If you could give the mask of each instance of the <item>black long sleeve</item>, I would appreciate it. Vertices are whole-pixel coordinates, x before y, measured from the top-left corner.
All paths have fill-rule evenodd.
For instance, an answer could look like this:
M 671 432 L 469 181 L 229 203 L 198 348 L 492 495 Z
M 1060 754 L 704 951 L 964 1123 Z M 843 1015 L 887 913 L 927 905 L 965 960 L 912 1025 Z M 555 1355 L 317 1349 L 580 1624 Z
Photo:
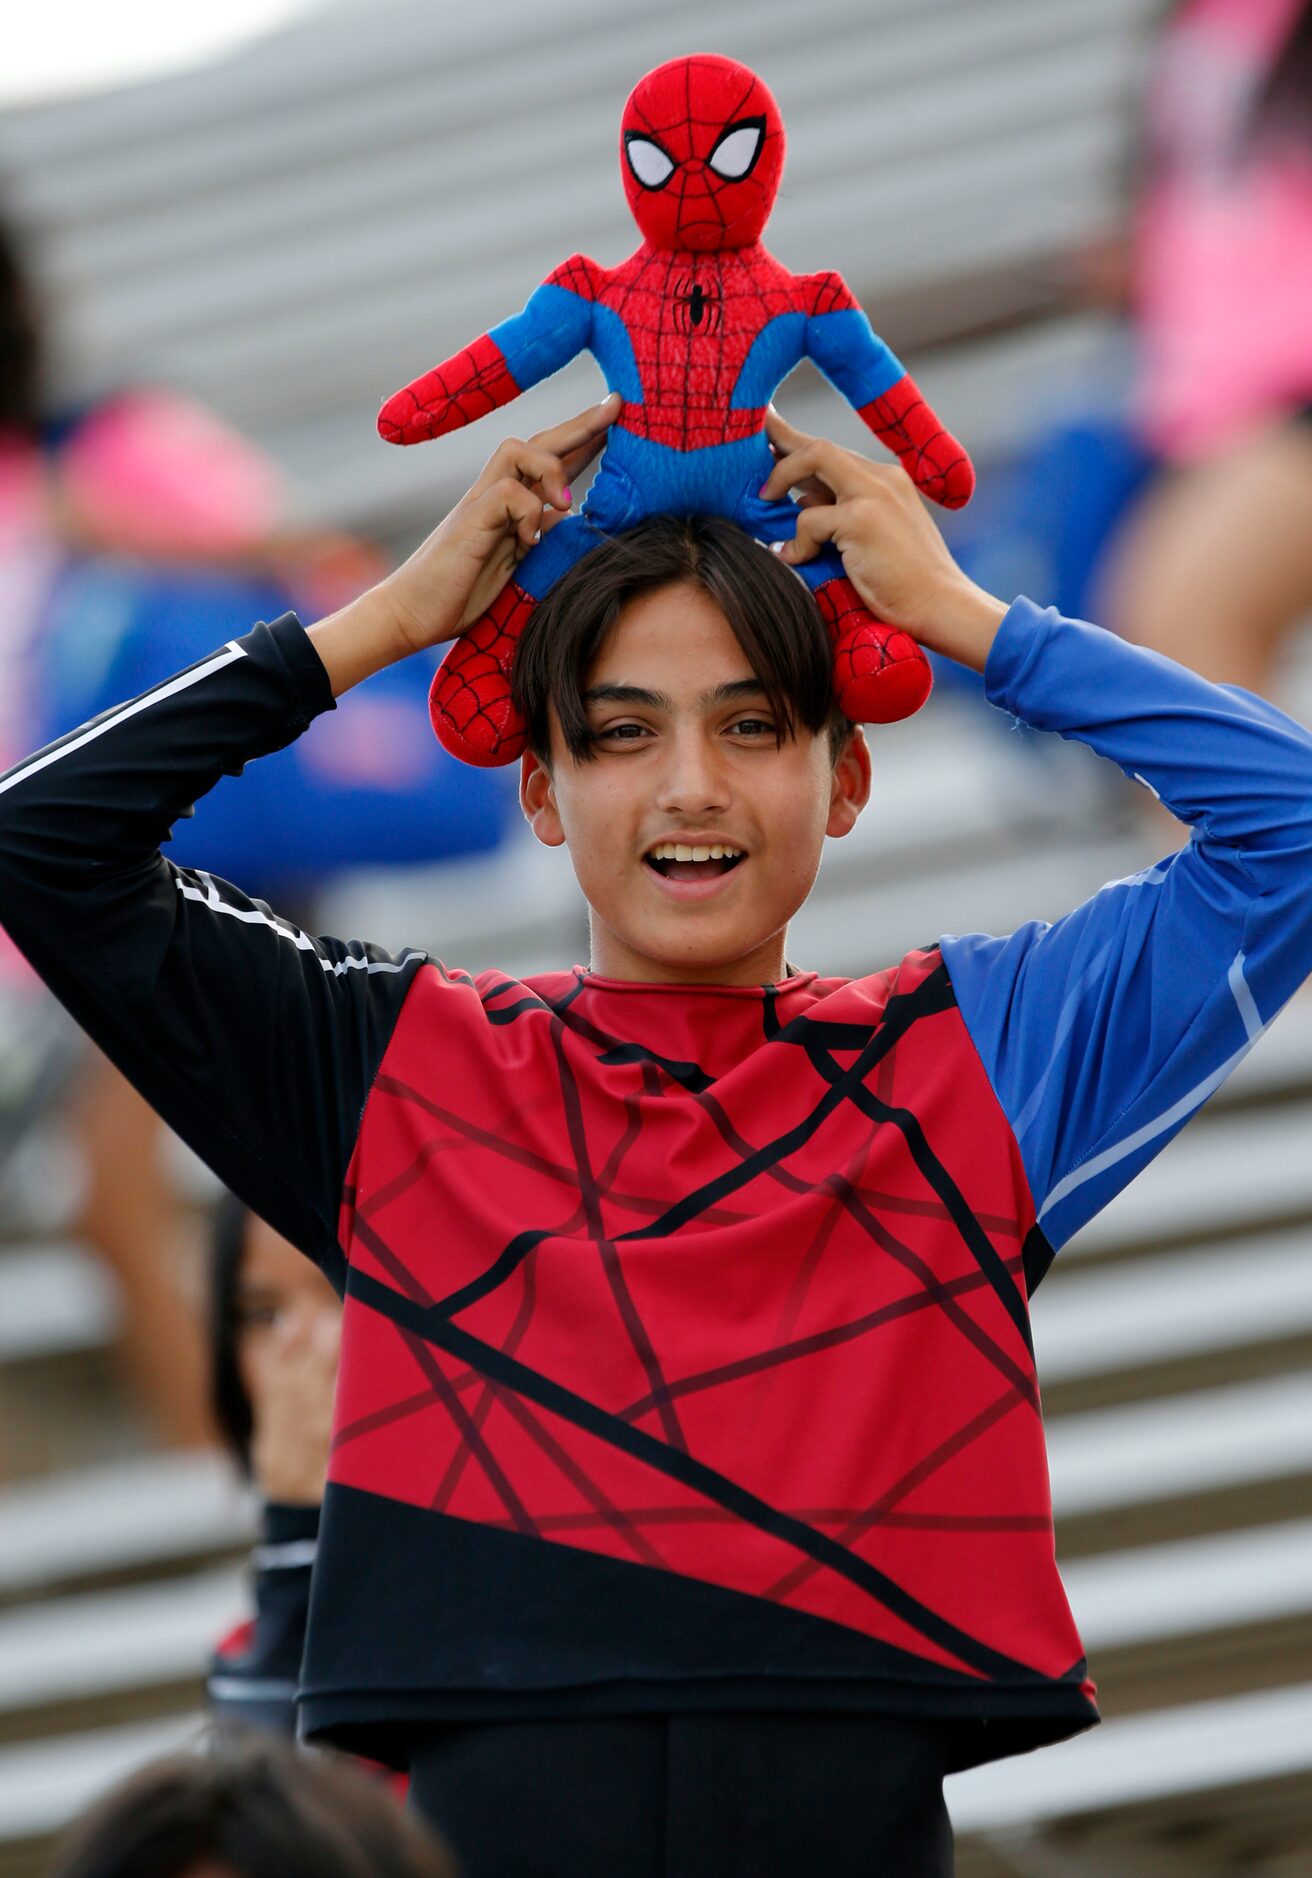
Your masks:
M 341 1281 L 336 1215 L 364 1100 L 423 952 L 390 955 L 378 948 L 308 935 L 210 874 L 175 867 L 159 853 L 174 822 L 225 774 L 238 774 L 247 761 L 283 747 L 333 703 L 326 673 L 298 621 L 291 616 L 256 629 L 156 688 L 60 739 L 0 779 L 0 922 L 72 1015 L 165 1119 L 248 1205 Z

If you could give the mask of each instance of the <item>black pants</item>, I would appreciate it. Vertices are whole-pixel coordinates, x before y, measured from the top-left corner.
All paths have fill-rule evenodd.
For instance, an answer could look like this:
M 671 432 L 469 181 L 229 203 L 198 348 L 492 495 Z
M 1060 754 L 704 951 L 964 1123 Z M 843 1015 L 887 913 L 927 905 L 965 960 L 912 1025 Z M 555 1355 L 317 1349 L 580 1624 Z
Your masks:
M 685 1715 L 439 1727 L 416 1741 L 411 1767 L 411 1805 L 443 1831 L 460 1857 L 464 1878 L 764 1878 L 950 1878 L 953 1868 L 952 1836 L 942 1792 L 946 1753 L 941 1731 L 931 1724 L 864 1716 L 693 1714 Z

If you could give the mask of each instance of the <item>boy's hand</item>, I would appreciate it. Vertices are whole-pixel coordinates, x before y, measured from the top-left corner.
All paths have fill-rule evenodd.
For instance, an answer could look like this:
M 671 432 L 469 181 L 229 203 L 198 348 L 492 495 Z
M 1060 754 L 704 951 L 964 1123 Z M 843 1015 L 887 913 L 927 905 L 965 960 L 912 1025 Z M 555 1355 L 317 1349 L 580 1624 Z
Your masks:
M 928 648 L 981 671 L 1007 607 L 974 584 L 955 563 L 937 527 L 909 477 L 899 466 L 876 463 L 826 440 L 811 437 L 794 429 L 771 407 L 765 427 L 779 462 L 760 492 L 767 499 L 782 500 L 795 490 L 798 506 L 796 536 L 775 551 L 793 567 L 811 559 L 825 543 L 832 543 L 840 552 L 848 578 L 875 617 L 904 630 Z
M 500 445 L 471 489 L 403 565 L 352 604 L 310 629 L 310 636 L 327 670 L 335 695 L 409 653 L 449 641 L 484 613 L 540 534 L 549 531 L 571 507 L 570 481 L 596 457 L 621 404 L 616 393 L 601 403 L 524 441 L 510 439 Z
M 500 445 L 471 489 L 402 567 L 384 582 L 413 649 L 446 642 L 481 616 L 538 538 L 562 519 L 572 505 L 570 481 L 594 459 L 620 406 L 617 393 L 605 401 L 524 441 L 509 438 Z

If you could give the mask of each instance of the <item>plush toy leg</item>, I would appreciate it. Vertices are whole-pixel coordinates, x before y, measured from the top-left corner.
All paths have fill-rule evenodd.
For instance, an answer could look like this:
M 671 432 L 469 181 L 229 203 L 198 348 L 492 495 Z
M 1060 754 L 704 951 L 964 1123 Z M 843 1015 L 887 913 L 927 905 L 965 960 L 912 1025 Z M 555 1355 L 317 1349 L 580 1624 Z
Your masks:
M 513 580 L 504 587 L 491 606 L 454 644 L 433 679 L 429 697 L 430 718 L 437 739 L 450 754 L 476 767 L 498 767 L 517 759 L 525 746 L 525 726 L 513 704 L 509 673 L 515 645 L 537 602 Z
M 841 558 L 826 554 L 801 569 L 812 587 L 829 635 L 833 659 L 835 699 L 840 710 L 853 722 L 891 723 L 913 715 L 926 702 L 933 685 L 932 673 L 923 650 L 909 635 L 874 618 L 841 570 Z M 813 568 L 820 572 L 820 579 L 813 578 Z
M 527 556 L 488 610 L 455 641 L 433 679 L 429 699 L 430 720 L 438 740 L 450 754 L 475 767 L 500 767 L 518 759 L 526 745 L 526 727 L 512 700 L 510 673 L 516 643 L 539 600 L 565 571 L 596 543 L 598 534 L 580 518 L 570 517 L 560 522 Z

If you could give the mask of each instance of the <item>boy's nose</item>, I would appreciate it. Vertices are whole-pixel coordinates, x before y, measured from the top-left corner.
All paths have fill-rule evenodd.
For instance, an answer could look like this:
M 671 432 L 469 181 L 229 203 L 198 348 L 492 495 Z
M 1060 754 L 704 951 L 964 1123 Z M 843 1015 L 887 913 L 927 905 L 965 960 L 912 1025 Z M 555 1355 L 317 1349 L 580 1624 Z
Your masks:
M 701 735 L 673 739 L 660 781 L 657 799 L 658 805 L 663 811 L 695 816 L 721 811 L 728 806 L 730 791 L 725 764 L 712 743 Z

